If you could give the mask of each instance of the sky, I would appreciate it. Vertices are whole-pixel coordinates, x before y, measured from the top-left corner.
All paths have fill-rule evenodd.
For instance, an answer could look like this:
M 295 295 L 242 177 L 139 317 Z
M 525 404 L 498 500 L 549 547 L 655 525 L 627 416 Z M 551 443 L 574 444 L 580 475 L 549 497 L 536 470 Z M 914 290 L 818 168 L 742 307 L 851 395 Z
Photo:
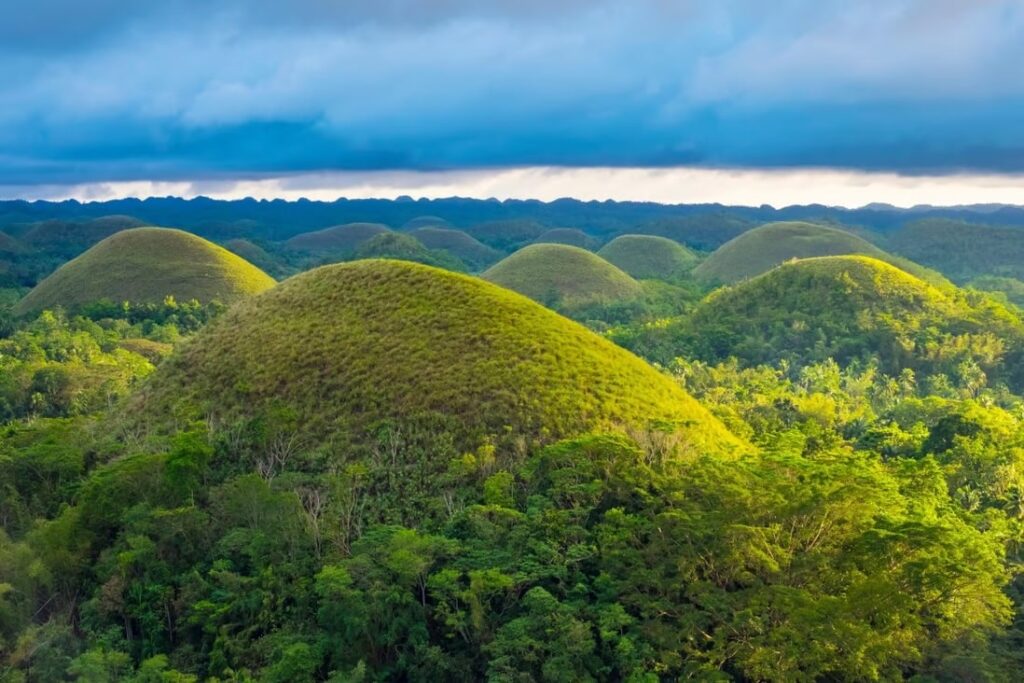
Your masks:
M 165 0 L 159 3 L 117 0 L 36 0 L 5 7 L 0 25 L 0 197 L 104 199 L 118 196 L 181 195 L 333 198 L 337 196 L 459 196 L 615 198 L 675 202 L 866 204 L 1024 203 L 1024 3 L 1019 0 L 503 0 Z

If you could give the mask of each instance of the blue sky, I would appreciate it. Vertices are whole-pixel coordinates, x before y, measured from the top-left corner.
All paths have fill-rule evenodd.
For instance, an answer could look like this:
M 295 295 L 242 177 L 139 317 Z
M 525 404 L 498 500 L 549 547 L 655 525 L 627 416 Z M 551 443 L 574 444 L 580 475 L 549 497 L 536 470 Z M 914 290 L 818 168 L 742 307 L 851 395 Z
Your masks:
M 483 171 L 526 167 L 764 169 L 828 168 L 871 173 L 1013 176 L 1024 173 L 1024 6 L 1020 0 L 560 0 L 362 0 L 218 1 L 37 0 L 5 7 L 0 25 L 0 185 L 23 188 L 133 181 L 206 183 L 334 172 Z

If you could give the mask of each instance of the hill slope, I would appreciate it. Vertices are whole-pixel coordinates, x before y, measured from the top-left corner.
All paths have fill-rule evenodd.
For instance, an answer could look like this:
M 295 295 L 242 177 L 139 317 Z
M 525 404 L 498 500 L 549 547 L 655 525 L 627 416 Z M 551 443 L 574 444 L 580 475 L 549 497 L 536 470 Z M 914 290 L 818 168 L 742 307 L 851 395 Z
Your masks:
M 426 412 L 448 416 L 458 445 L 473 448 L 488 434 L 499 441 L 507 434 L 543 441 L 596 428 L 646 423 L 651 419 L 684 422 L 690 439 L 710 450 L 730 449 L 737 443 L 715 419 L 673 382 L 637 358 L 574 323 L 514 293 L 478 279 L 412 263 L 382 260 L 366 260 L 322 267 L 291 278 L 268 292 L 233 307 L 159 369 L 127 409 L 144 425 L 166 421 L 180 401 L 188 402 L 224 421 L 253 414 L 268 406 L 281 405 L 297 411 L 300 432 L 323 438 L 345 434 L 357 443 L 369 438 L 374 424 L 383 419 L 410 420 Z
M 697 256 L 678 243 L 667 238 L 649 235 L 622 235 L 614 239 L 598 251 L 598 255 L 637 279 L 670 279 L 688 271 L 697 263 Z
M 695 277 L 706 282 L 732 283 L 759 275 L 790 259 L 826 256 L 860 254 L 884 260 L 926 279 L 934 279 L 920 267 L 888 254 L 862 238 L 834 228 L 806 222 L 780 222 L 767 224 L 746 232 L 723 245 L 693 270 Z
M 596 240 L 581 230 L 574 228 L 554 228 L 544 232 L 534 240 L 534 244 L 564 244 L 574 246 L 585 249 L 592 249 L 598 244 Z
M 1014 352 L 1022 340 L 1022 323 L 1002 305 L 958 291 L 945 292 L 883 261 L 864 256 L 838 256 L 806 259 L 784 264 L 761 276 L 715 292 L 696 308 L 686 327 L 689 348 L 696 356 L 715 361 L 732 355 L 750 363 L 773 362 L 784 359 L 796 364 L 833 358 L 842 363 L 857 358 L 878 357 L 884 371 L 894 373 L 906 368 L 922 371 L 955 371 L 958 362 L 969 358 L 995 372 L 1001 353 L 993 353 L 993 334 L 1001 351 Z
M 272 287 L 276 282 L 256 267 L 225 249 L 194 235 L 179 230 L 160 228 L 137 228 L 116 233 L 64 265 L 36 286 L 15 308 L 21 314 L 57 306 L 71 308 L 105 299 L 116 302 L 159 303 L 169 295 L 183 301 L 194 299 L 204 302 L 218 300 L 227 303 Z
M 504 259 L 483 273 L 483 278 L 549 305 L 573 305 L 593 302 L 629 299 L 641 295 L 641 286 L 626 273 L 593 253 L 577 247 L 558 244 L 539 244 L 525 247 Z
M 996 275 L 1024 279 L 1024 230 L 975 224 L 949 219 L 930 219 L 913 222 L 902 228 L 890 238 L 889 245 L 895 252 L 938 270 L 959 283 L 981 275 Z
M 430 249 L 447 251 L 464 262 L 472 268 L 477 269 L 492 264 L 501 258 L 501 252 L 489 247 L 463 231 L 436 227 L 424 227 L 413 230 L 409 233 Z
M 352 253 L 365 241 L 379 234 L 391 231 L 388 227 L 382 224 L 374 223 L 350 223 L 320 230 L 299 234 L 287 240 L 284 245 L 290 249 L 311 252 Z

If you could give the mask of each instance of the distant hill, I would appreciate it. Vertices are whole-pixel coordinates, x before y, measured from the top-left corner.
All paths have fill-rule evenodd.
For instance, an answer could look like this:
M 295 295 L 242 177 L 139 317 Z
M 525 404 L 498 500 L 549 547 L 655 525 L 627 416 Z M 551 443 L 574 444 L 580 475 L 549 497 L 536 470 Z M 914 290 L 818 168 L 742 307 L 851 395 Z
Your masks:
M 757 223 L 745 217 L 734 213 L 718 212 L 714 213 L 700 213 L 682 216 L 665 217 L 639 224 L 635 232 L 662 236 L 696 249 L 711 251 L 743 233 L 755 227 Z
M 1014 278 L 990 275 L 984 275 L 967 282 L 967 287 L 992 293 L 997 293 L 1006 297 L 1006 300 L 1020 307 L 1024 307 L 1024 281 Z
M 131 216 L 121 215 L 110 215 L 84 221 L 50 220 L 33 224 L 27 227 L 21 236 L 21 241 L 35 249 L 67 257 L 74 256 L 109 236 L 124 230 L 145 226 L 146 223 Z
M 660 419 L 676 423 L 693 445 L 719 452 L 739 447 L 724 427 L 667 377 L 593 333 L 519 295 L 475 278 L 411 263 L 369 260 L 322 267 L 291 278 L 265 293 L 234 306 L 164 364 L 127 407 L 137 424 L 165 425 L 184 403 L 222 423 L 259 414 L 261 410 L 294 409 L 298 433 L 362 443 L 373 439 L 385 419 L 406 439 L 419 439 L 414 424 L 432 414 L 449 422 L 433 429 L 454 437 L 454 450 L 420 452 L 408 446 L 402 457 L 418 457 L 425 481 L 436 480 L 449 465 L 449 459 L 490 439 L 500 444 L 507 433 L 542 442 L 599 428 L 619 429 Z
M 551 243 L 556 244 L 564 244 L 574 246 L 585 249 L 592 250 L 598 245 L 598 241 L 577 228 L 554 228 L 544 232 L 534 240 L 535 244 Z
M 237 238 L 226 241 L 223 246 L 235 254 L 265 271 L 269 272 L 280 269 L 280 265 L 275 257 L 273 256 L 262 247 L 247 239 L 241 238 Z
M 485 244 L 502 251 L 507 251 L 517 248 L 534 240 L 549 229 L 537 221 L 526 219 L 513 219 L 509 220 L 498 220 L 475 224 L 465 231 Z
M 806 222 L 781 222 L 767 224 L 746 232 L 722 246 L 693 270 L 697 279 L 707 282 L 729 284 L 759 275 L 788 260 L 824 256 L 861 254 L 886 261 L 936 284 L 941 284 L 942 278 L 915 264 L 889 254 L 862 238 L 839 229 Z
M 443 218 L 436 216 L 427 215 L 425 216 L 418 216 L 410 220 L 403 224 L 402 229 L 408 231 L 413 231 L 418 229 L 431 227 L 436 228 L 450 228 L 451 226 L 448 221 Z
M 217 300 L 228 303 L 272 287 L 276 282 L 255 266 L 223 248 L 187 232 L 162 228 L 138 228 L 118 232 L 67 263 L 36 286 L 16 307 L 16 312 L 22 314 L 56 306 L 72 308 L 102 300 L 160 303 L 169 295 L 183 301 L 196 299 L 202 302 Z
M 622 235 L 614 239 L 598 251 L 598 255 L 621 269 L 634 278 L 643 279 L 672 279 L 692 269 L 698 261 L 698 257 L 692 252 L 673 240 L 657 236 L 645 235 Z
M 652 330 L 653 337 L 677 338 L 678 346 L 670 352 L 715 362 L 733 356 L 749 364 L 770 363 L 785 360 L 795 364 L 834 359 L 840 363 L 877 356 L 885 373 L 896 374 L 907 368 L 927 374 L 935 371 L 954 372 L 962 360 L 972 359 L 995 375 L 1007 373 L 990 345 L 993 335 L 1005 341 L 1004 352 L 1019 353 L 1024 332 L 1020 319 L 1003 306 L 959 291 L 945 292 L 883 261 L 866 256 L 832 256 L 790 261 L 760 276 L 711 293 L 694 311 L 691 317 L 670 329 Z
M 893 251 L 937 270 L 956 281 L 963 282 L 982 275 L 999 275 L 1024 280 L 1024 231 L 1019 228 L 989 226 L 948 219 L 928 219 L 911 222 L 893 234 L 889 239 L 889 246 Z
M 354 253 L 353 258 L 358 259 L 393 259 L 414 262 L 462 272 L 467 270 L 466 265 L 457 257 L 446 251 L 428 249 L 415 237 L 410 234 L 406 234 L 388 231 L 377 235 L 361 243 Z
M 21 252 L 24 247 L 19 242 L 19 241 L 4 232 L 0 231 L 0 254 L 15 254 Z
M 482 278 L 526 295 L 549 306 L 570 306 L 596 302 L 631 299 L 640 295 L 641 288 L 638 282 L 621 270 L 593 253 L 577 247 L 558 244 L 529 245 L 507 257 L 483 273 Z
M 473 270 L 478 270 L 494 263 L 502 257 L 502 253 L 484 244 L 465 232 L 458 230 L 435 227 L 424 227 L 413 230 L 409 233 L 430 249 L 447 251 L 464 262 Z
M 298 251 L 313 252 L 323 252 L 335 254 L 353 253 L 361 243 L 377 235 L 391 231 L 386 225 L 375 223 L 351 223 L 300 234 L 288 239 L 285 243 L 287 248 Z

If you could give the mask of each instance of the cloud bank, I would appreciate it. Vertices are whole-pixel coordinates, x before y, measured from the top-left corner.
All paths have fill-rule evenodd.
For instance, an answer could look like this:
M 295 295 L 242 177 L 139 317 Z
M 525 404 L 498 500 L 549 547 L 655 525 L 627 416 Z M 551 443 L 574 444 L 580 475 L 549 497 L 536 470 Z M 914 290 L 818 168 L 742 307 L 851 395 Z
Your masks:
M 66 184 L 108 181 L 244 178 L 335 171 L 442 171 L 532 166 L 577 167 L 831 168 L 936 175 L 964 172 L 991 174 L 1024 172 L 1024 5 L 1017 0 L 779 0 L 770 4 L 752 0 L 563 0 L 483 0 L 225 1 L 169 0 L 165 2 L 39 0 L 7 8 L 0 26 L 0 185 Z

